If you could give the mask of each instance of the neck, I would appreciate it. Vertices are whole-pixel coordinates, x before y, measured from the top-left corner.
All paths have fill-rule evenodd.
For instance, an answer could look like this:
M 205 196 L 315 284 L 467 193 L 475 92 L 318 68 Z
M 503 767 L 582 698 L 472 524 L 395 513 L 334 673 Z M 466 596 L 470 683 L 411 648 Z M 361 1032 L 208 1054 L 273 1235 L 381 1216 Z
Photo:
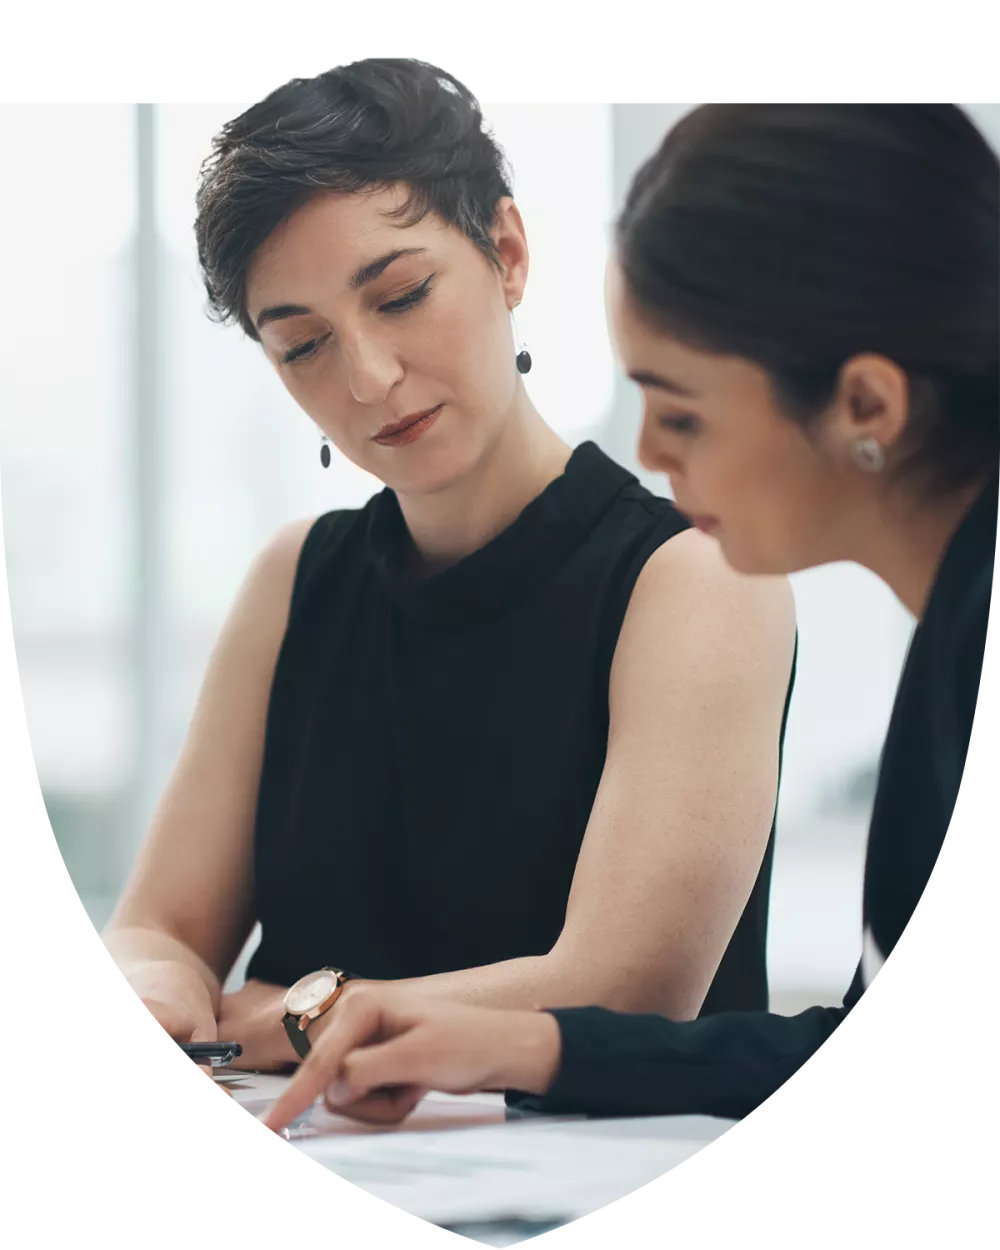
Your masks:
M 512 523 L 528 503 L 564 471 L 572 449 L 547 426 L 529 400 L 523 386 L 518 386 L 514 405 L 500 433 L 469 473 L 443 490 L 427 495 L 396 495 L 414 547 L 414 571 L 419 575 L 429 576 L 451 566 L 488 543 Z
M 877 514 L 866 527 L 867 534 L 853 558 L 885 581 L 905 607 L 918 619 L 923 615 L 936 577 L 948 546 L 986 482 L 984 478 L 930 503 L 894 498 L 879 500 L 876 504 Z

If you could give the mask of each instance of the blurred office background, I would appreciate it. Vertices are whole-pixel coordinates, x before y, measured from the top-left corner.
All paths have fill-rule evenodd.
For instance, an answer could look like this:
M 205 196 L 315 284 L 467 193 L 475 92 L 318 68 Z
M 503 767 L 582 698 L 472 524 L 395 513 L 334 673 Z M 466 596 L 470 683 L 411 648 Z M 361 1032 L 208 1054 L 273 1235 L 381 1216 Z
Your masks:
M 192 243 L 193 197 L 198 169 L 219 126 L 246 105 L 0 107 L 8 189 L 2 208 L 5 294 L 0 306 L 0 466 L 7 573 L 25 711 L 48 813 L 70 874 L 96 926 L 106 921 L 181 742 L 209 650 L 251 556 L 277 526 L 294 517 L 362 503 L 380 484 L 336 455 L 329 471 L 320 468 L 318 434 L 286 395 L 255 344 L 207 319 Z M 912 623 L 877 579 L 854 567 L 835 566 L 794 577 L 800 624 L 800 671 L 788 731 L 773 894 L 769 957 L 775 1009 L 792 1011 L 810 1001 L 838 1001 L 858 959 L 863 845 L 878 754 Z M 526 384 L 545 417 L 572 444 L 591 437 L 659 494 L 669 489 L 634 463 L 639 397 L 617 374 L 606 338 L 601 289 L 609 226 L 635 170 L 672 122 L 693 105 L 483 106 L 510 159 L 532 249 L 531 278 L 517 322 L 536 362 Z M 1000 104 L 965 105 L 994 144 L 1000 147 Z

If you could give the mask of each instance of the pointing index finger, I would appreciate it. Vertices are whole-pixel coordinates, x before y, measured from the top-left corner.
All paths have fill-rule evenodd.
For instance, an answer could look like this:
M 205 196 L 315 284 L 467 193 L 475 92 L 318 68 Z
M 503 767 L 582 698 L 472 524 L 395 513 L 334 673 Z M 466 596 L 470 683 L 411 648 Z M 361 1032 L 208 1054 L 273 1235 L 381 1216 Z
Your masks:
M 379 1009 L 375 1004 L 358 995 L 345 999 L 331 1009 L 336 1014 L 292 1079 L 262 1120 L 266 1127 L 277 1133 L 309 1108 L 326 1087 L 338 1075 L 345 1056 L 378 1031 Z

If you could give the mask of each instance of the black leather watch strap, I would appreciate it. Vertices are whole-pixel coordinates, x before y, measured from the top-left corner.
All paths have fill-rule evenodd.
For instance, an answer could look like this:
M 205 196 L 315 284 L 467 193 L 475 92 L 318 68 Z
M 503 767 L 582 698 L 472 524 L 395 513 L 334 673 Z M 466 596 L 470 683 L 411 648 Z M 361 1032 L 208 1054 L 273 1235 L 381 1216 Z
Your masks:
M 303 1059 L 307 1057 L 311 1049 L 311 1045 L 306 1031 L 299 1027 L 299 1017 L 287 1011 L 283 1017 L 282 1023 L 292 1045 L 299 1057 Z
M 307 1034 L 308 1021 L 305 1028 L 300 1028 L 300 1017 L 287 1011 L 282 1020 L 283 1025 L 293 1047 L 300 1058 L 305 1059 L 311 1051 L 311 1044 Z M 323 970 L 338 973 L 341 986 L 351 980 L 356 979 L 355 975 L 341 969 L 325 966 Z

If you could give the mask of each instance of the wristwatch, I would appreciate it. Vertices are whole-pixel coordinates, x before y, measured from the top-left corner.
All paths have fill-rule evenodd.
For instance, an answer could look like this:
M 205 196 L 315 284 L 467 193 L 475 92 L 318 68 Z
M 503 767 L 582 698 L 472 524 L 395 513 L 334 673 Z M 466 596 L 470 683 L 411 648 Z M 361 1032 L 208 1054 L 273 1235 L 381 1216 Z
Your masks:
M 333 967 L 325 967 L 301 978 L 288 989 L 284 997 L 285 1012 L 282 1022 L 291 1043 L 297 1054 L 303 1059 L 309 1054 L 311 1047 L 306 1031 L 310 1023 L 328 1010 L 342 993 L 345 983 L 352 979 L 352 974 Z

